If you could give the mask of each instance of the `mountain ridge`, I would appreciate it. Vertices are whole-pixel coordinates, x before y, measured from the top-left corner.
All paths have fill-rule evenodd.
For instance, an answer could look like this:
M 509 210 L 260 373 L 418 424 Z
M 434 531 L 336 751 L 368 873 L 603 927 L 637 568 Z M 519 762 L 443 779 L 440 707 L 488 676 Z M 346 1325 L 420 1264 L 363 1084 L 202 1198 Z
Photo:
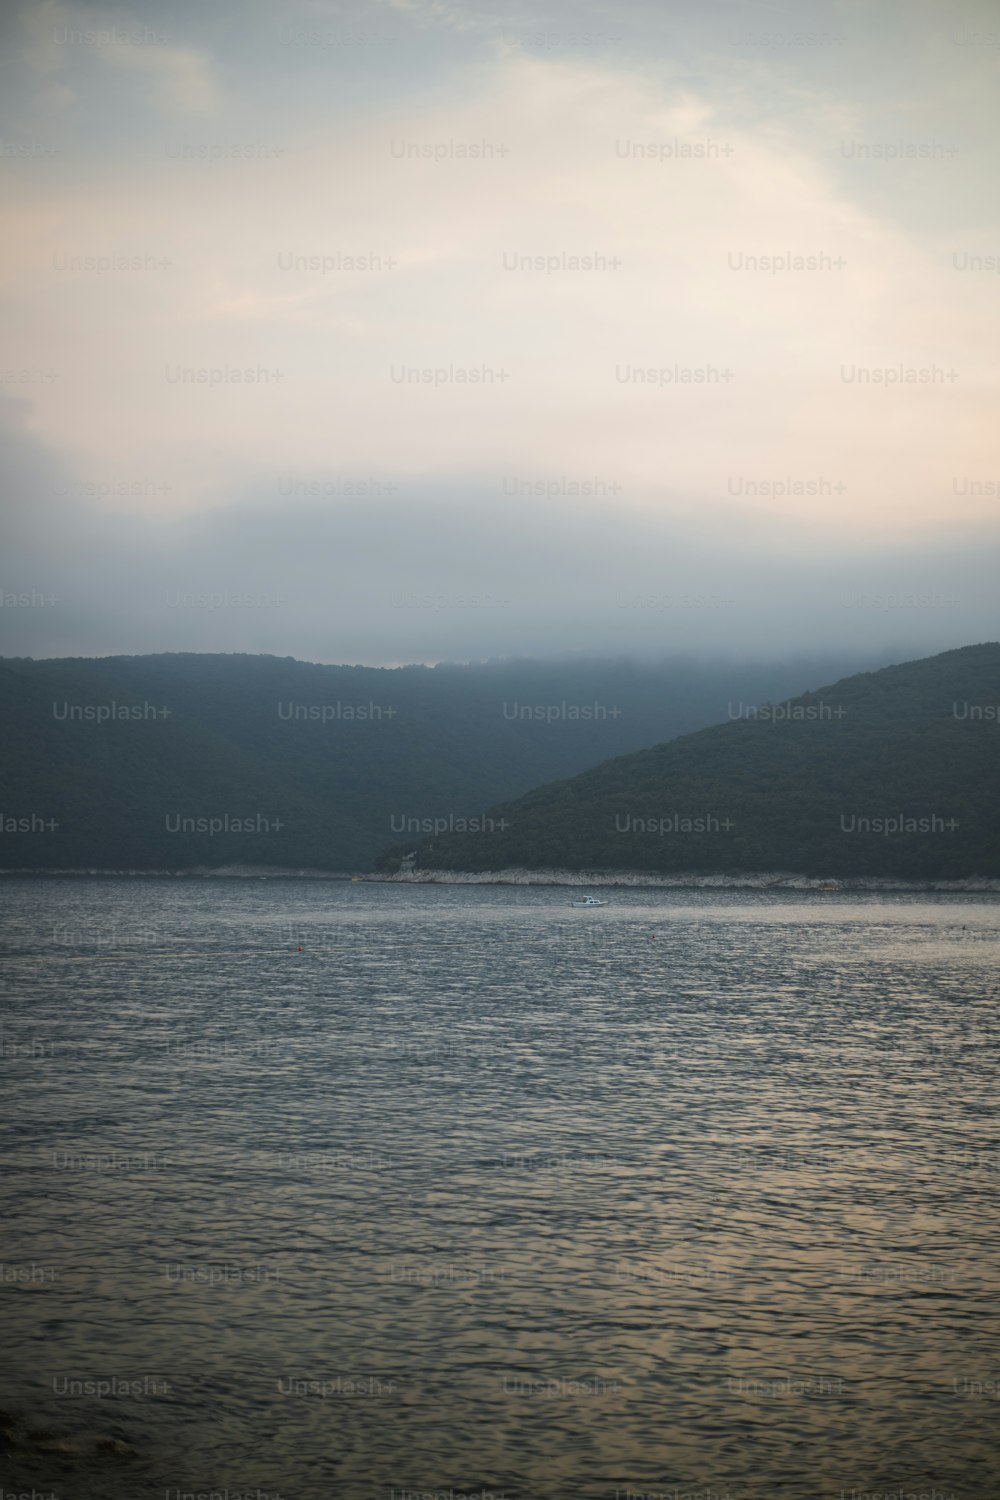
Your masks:
M 487 805 L 718 718 L 728 698 L 793 690 L 809 678 L 803 660 L 764 664 L 695 661 L 677 656 L 654 664 L 618 659 L 508 660 L 378 668 L 307 663 L 274 655 L 170 652 L 153 655 L 0 660 L 0 701 L 6 746 L 0 771 L 0 867 L 7 869 L 198 869 L 246 866 L 363 872 L 406 821 L 479 815 Z

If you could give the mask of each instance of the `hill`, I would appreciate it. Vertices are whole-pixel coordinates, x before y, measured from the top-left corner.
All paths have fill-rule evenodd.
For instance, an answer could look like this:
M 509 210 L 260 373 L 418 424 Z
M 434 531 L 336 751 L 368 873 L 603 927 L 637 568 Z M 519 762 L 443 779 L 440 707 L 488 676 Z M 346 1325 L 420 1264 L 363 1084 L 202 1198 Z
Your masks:
M 846 678 L 835 685 L 748 712 L 745 700 L 729 707 L 729 721 L 605 763 L 576 776 L 491 808 L 478 830 L 453 832 L 392 847 L 379 860 L 380 870 L 398 871 L 403 860 L 417 869 L 484 871 L 504 868 L 709 873 L 786 871 L 809 876 L 893 876 L 910 879 L 1000 876 L 1000 644 L 989 643 Z
M 518 797 L 540 783 L 570 776 L 605 759 L 715 721 L 731 698 L 797 691 L 814 671 L 802 661 L 763 666 L 669 660 L 655 665 L 624 661 L 508 661 L 389 669 L 316 665 L 267 655 L 168 654 L 90 659 L 10 659 L 0 662 L 0 709 L 5 727 L 0 786 L 0 869 L 180 869 L 241 864 L 346 871 L 367 869 L 398 829 L 479 815 L 491 802 Z

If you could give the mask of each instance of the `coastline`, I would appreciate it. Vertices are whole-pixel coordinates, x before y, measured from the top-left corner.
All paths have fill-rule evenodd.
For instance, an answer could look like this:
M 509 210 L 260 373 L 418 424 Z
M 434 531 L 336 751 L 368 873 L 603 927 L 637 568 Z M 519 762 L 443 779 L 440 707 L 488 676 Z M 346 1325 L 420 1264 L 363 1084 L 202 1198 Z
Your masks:
M 360 877 L 364 881 L 411 884 L 489 885 L 649 888 L 670 889 L 716 889 L 853 891 L 939 891 L 1000 893 L 1000 878 L 984 877 L 909 880 L 891 876 L 814 877 L 788 872 L 692 873 L 660 874 L 639 871 L 605 870 L 572 871 L 556 869 L 531 870 L 511 867 L 495 871 L 461 872 L 427 869 L 411 869 L 389 874 L 367 874 Z
M 893 876 L 812 877 L 792 872 L 728 872 L 660 874 L 642 871 L 502 868 L 494 871 L 467 872 L 430 869 L 412 869 L 391 873 L 338 871 L 304 867 L 235 866 L 146 869 L 84 867 L 64 868 L 0 868 L 0 877 L 166 878 L 187 879 L 293 879 L 386 884 L 584 887 L 611 887 L 641 889 L 705 889 L 814 891 L 824 893 L 859 891 L 911 891 L 1000 894 L 1000 878 L 979 876 L 910 880 Z
M 143 869 L 88 867 L 60 868 L 25 867 L 0 869 L 0 876 L 100 877 L 169 878 L 233 878 L 256 879 L 279 878 L 320 879 L 338 881 L 350 881 L 359 877 L 349 871 L 337 871 L 314 868 L 234 865 L 217 867 L 198 867 Z

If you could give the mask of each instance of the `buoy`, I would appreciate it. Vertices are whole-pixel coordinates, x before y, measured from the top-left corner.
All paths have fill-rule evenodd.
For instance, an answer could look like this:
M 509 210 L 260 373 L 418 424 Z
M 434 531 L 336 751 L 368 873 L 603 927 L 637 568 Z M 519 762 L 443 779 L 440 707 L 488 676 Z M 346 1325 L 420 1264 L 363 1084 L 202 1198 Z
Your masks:
M 299 945 L 297 952 L 302 953 L 303 952 L 303 948 Z

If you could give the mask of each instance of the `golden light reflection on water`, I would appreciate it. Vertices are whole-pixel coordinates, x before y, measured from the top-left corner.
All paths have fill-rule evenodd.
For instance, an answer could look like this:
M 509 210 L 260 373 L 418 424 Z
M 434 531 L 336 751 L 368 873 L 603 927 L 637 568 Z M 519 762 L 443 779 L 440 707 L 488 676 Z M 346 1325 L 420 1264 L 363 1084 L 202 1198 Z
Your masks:
M 106 1500 L 223 1489 L 313 1498 L 487 1493 L 525 1500 L 646 1494 L 792 1500 L 936 1488 L 961 1500 L 994 1500 L 998 1300 L 995 943 L 1000 914 L 996 903 L 705 898 L 621 907 L 599 930 L 569 919 L 561 892 L 529 892 L 529 908 L 491 891 L 324 890 L 204 888 L 13 884 L 2 1066 L 18 1128 L 4 1131 L 8 1172 L 0 1200 L 9 1240 L 0 1287 L 17 1388 L 5 1384 L 16 1483 Z M 167 1394 L 74 1395 L 68 1382 L 166 1381 Z M 142 925 L 142 944 L 101 941 L 118 896 Z M 82 1444 L 87 1434 L 129 1443 L 131 1455 L 53 1453 L 44 1443 Z M 47 919 L 84 943 L 48 954 L 31 937 Z

